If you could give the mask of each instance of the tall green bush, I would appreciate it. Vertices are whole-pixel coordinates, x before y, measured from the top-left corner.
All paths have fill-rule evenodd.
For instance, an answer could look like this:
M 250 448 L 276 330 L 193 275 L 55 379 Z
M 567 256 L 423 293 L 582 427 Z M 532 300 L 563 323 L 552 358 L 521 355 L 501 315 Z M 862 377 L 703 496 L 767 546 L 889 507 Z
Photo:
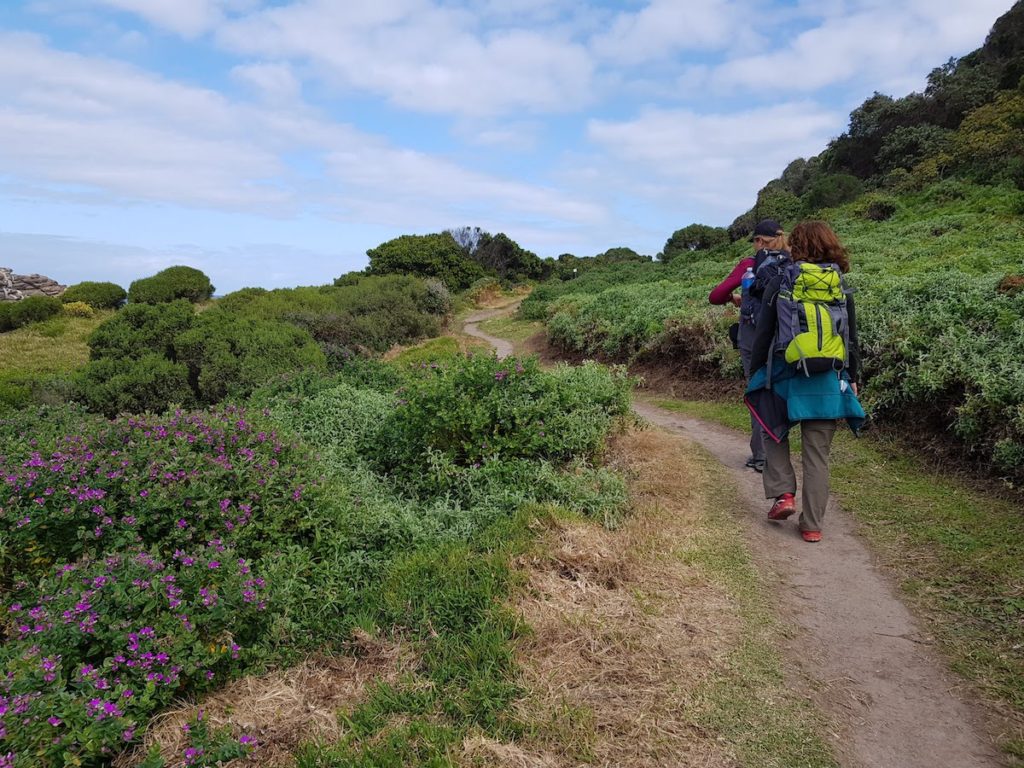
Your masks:
M 427 235 L 404 235 L 381 244 L 367 252 L 370 262 L 367 272 L 371 275 L 397 274 L 440 279 L 452 291 L 462 290 L 487 273 L 483 267 L 466 254 L 449 232 Z
M 198 269 L 185 266 L 172 266 L 148 278 L 143 278 L 135 281 L 129 286 L 128 296 L 129 302 L 155 304 L 170 302 L 179 299 L 186 299 L 191 302 L 196 303 L 210 299 L 214 291 L 214 287 L 207 276 Z

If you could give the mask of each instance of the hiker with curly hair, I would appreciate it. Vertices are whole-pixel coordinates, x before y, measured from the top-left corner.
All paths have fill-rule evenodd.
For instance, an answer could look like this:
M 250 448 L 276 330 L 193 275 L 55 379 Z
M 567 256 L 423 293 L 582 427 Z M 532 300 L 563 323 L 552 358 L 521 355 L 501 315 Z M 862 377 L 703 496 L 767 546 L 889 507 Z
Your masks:
M 766 273 L 773 274 L 762 266 L 788 259 L 787 243 L 784 231 L 776 220 L 764 219 L 756 224 L 751 240 L 755 250 L 753 254 L 740 260 L 727 277 L 709 293 L 709 303 L 716 305 L 732 304 L 739 307 L 740 318 L 735 331 L 735 346 L 739 351 L 745 377 L 749 378 L 754 369 L 750 365 L 755 325 L 760 309 Z M 752 415 L 751 420 L 750 456 L 745 466 L 759 472 L 763 471 L 765 464 L 764 434 L 761 426 Z M 755 283 L 735 294 L 736 289 L 742 287 L 743 277 L 748 270 L 755 278 Z M 755 277 L 759 274 L 763 275 L 760 283 Z
M 829 225 L 822 221 L 805 221 L 795 226 L 789 237 L 791 260 L 766 287 L 751 352 L 751 377 L 744 400 L 765 431 L 766 461 L 763 482 L 766 498 L 775 500 L 767 518 L 782 522 L 796 512 L 797 478 L 791 462 L 788 432 L 799 423 L 802 442 L 803 484 L 798 528 L 805 542 L 819 542 L 829 494 L 829 451 L 839 420 L 844 419 L 856 435 L 866 417 L 857 397 L 860 366 L 854 298 L 843 277 L 850 269 L 848 254 Z

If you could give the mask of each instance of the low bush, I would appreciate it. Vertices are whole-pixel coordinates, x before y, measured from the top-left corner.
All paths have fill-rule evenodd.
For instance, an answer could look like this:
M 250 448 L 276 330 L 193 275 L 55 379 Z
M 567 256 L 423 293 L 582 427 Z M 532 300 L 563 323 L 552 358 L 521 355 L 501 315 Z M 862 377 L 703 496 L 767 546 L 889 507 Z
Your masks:
M 64 314 L 73 317 L 91 318 L 95 316 L 95 309 L 87 303 L 80 301 L 73 302 L 66 302 L 63 307 Z
M 68 287 L 60 298 L 65 304 L 83 302 L 96 309 L 117 309 L 127 300 L 127 292 L 120 286 L 111 282 L 102 282 L 86 281 Z
M 541 371 L 535 358 L 499 360 L 492 356 L 481 355 L 457 360 L 448 365 L 431 365 L 399 392 L 399 405 L 381 425 L 381 431 L 368 451 L 376 467 L 422 489 L 434 490 L 445 485 L 446 467 L 480 467 L 489 462 L 517 458 L 563 463 L 573 458 L 594 458 L 601 450 L 612 422 L 628 413 L 630 384 L 624 373 L 592 364 L 548 372 Z
M 230 396 L 242 398 L 273 377 L 287 372 L 306 369 L 322 370 L 327 367 L 324 354 L 306 331 L 282 321 L 233 315 L 217 307 L 197 315 L 186 299 L 160 305 L 130 304 L 95 330 L 89 340 L 92 360 L 76 374 L 77 397 L 91 409 L 112 416 L 122 413 L 160 412 L 170 405 L 214 404 Z
M 304 369 L 321 370 L 326 368 L 325 355 L 306 331 L 284 322 L 233 316 L 215 307 L 197 316 L 191 328 L 177 335 L 174 341 L 175 359 L 187 366 L 197 401 L 206 404 L 214 404 L 229 396 L 243 397 L 271 378 L 286 373 Z
M 16 302 L 0 302 L 0 332 L 17 329 L 29 324 L 44 321 L 60 313 L 62 304 L 59 298 L 45 296 L 31 296 Z
M 173 266 L 159 272 L 154 276 L 137 280 L 130 285 L 128 293 L 128 301 L 134 303 L 160 304 L 181 299 L 196 303 L 210 299 L 215 291 L 209 279 L 204 273 L 197 269 L 185 266 Z
M 131 304 L 96 328 L 89 338 L 90 356 L 93 361 L 102 359 L 119 360 L 134 359 L 149 355 L 155 355 L 174 361 L 175 357 L 174 343 L 177 336 L 192 327 L 195 317 L 192 305 L 187 300 L 179 300 L 158 306 L 147 304 Z
M 150 353 L 137 358 L 105 358 L 91 361 L 74 376 L 75 398 L 90 410 L 112 417 L 125 413 L 163 412 L 170 405 L 192 406 L 197 401 L 189 380 L 189 370 L 185 365 L 171 361 L 161 355 Z
M 4 507 L 0 586 L 9 623 L 0 655 L 5 684 L 0 692 L 0 740 L 5 754 L 32 755 L 37 764 L 106 764 L 119 749 L 138 741 L 151 714 L 185 693 L 205 691 L 253 662 L 253 650 L 271 631 L 275 605 L 263 558 L 275 559 L 280 548 L 302 540 L 316 483 L 303 473 L 309 462 L 306 452 L 253 421 L 241 410 L 228 408 L 206 414 L 176 414 L 165 420 L 124 419 L 111 423 L 85 417 L 58 419 L 70 431 L 36 437 L 29 431 L 37 416 L 0 424 Z

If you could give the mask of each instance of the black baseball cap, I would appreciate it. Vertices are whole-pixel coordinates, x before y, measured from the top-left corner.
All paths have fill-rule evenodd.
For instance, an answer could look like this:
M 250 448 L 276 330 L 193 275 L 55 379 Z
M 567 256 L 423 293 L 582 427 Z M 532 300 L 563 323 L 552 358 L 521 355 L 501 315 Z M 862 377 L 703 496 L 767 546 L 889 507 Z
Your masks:
M 757 223 L 751 236 L 750 241 L 759 236 L 773 238 L 778 236 L 783 229 L 777 221 L 772 219 L 764 219 Z

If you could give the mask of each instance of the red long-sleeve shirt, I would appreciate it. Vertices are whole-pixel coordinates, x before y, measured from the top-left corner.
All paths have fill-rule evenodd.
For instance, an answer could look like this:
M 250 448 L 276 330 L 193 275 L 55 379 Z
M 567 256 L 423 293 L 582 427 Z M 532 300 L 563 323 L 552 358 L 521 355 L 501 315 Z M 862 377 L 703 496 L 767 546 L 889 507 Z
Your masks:
M 732 294 L 741 284 L 742 277 L 746 270 L 754 267 L 755 261 L 753 257 L 749 257 L 741 260 L 728 276 L 711 291 L 709 295 L 709 303 L 717 305 L 724 305 L 730 303 Z

